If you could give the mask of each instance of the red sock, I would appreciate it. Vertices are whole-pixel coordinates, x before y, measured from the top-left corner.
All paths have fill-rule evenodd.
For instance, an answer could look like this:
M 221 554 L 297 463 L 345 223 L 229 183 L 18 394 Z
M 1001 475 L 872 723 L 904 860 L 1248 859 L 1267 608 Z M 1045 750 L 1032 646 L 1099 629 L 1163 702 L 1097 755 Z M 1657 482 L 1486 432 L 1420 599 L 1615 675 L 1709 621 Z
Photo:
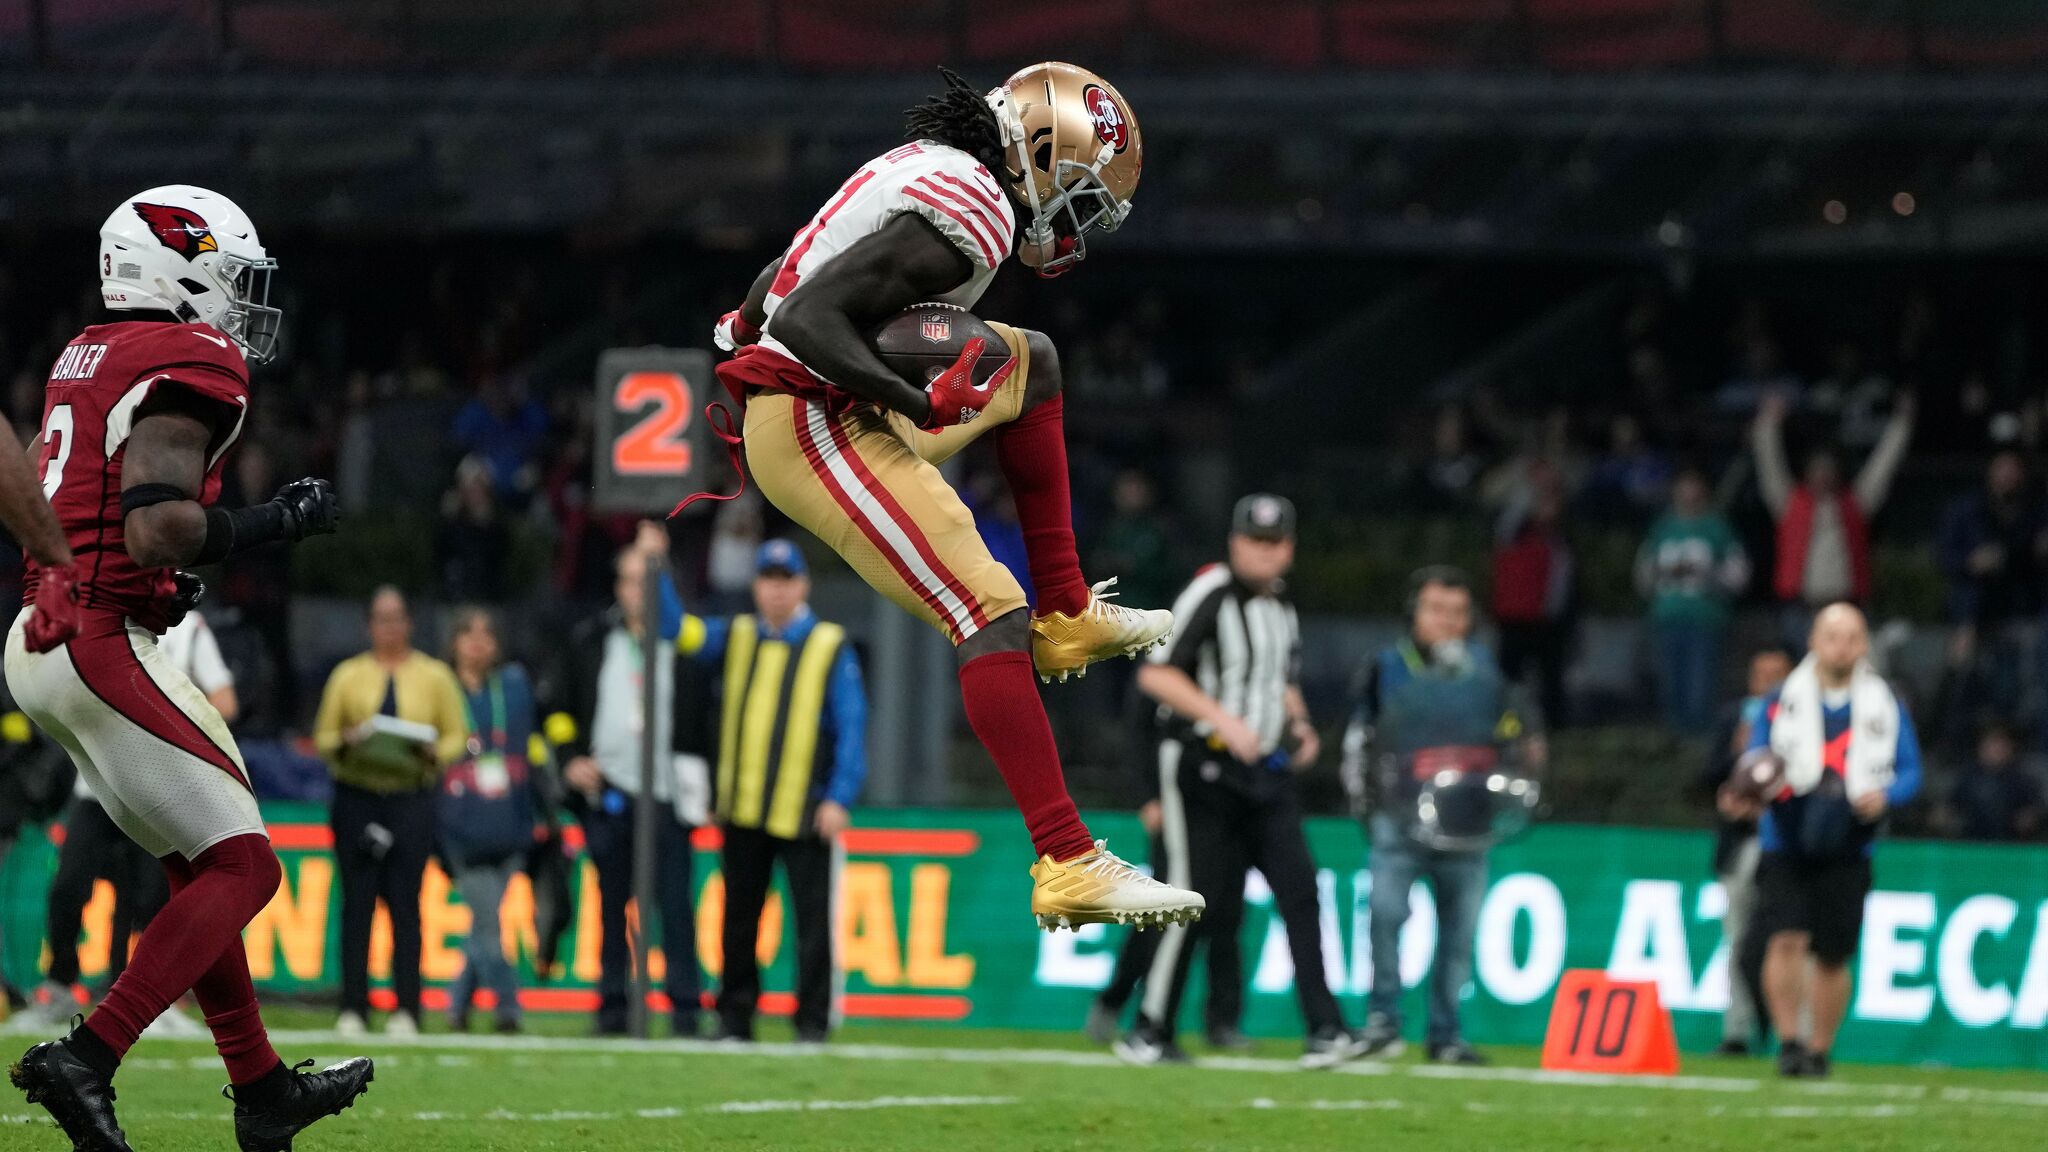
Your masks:
M 1027 652 L 1007 651 L 983 655 L 962 666 L 959 675 L 968 722 L 994 759 L 1028 827 L 1036 853 L 1064 861 L 1092 850 L 1093 841 L 1066 788 L 1052 732 L 1033 678 L 1033 665 Z
M 85 1024 L 119 1056 L 125 1056 L 141 1032 L 188 990 L 197 993 L 233 1080 L 260 1056 L 255 1050 L 270 1054 L 261 1072 L 277 1063 L 254 1013 L 254 993 L 243 953 L 241 930 L 274 897 L 283 872 L 267 838 L 250 833 L 220 842 L 187 864 L 180 860 L 166 866 L 174 887 L 172 896 L 141 937 L 126 969 Z M 222 1015 L 227 1035 L 213 1020 Z
M 1026 547 L 1029 573 L 1037 595 L 1036 611 L 1078 615 L 1089 603 L 1089 589 L 1081 572 L 1072 524 L 1072 507 L 1063 421 L 1063 396 L 1057 395 L 997 431 L 998 460 L 1011 490 Z
M 282 1064 L 268 1040 L 248 967 L 246 950 L 238 937 L 191 988 L 232 1082 L 238 1087 L 256 1083 Z M 175 855 L 163 861 L 174 897 L 196 877 L 190 864 Z

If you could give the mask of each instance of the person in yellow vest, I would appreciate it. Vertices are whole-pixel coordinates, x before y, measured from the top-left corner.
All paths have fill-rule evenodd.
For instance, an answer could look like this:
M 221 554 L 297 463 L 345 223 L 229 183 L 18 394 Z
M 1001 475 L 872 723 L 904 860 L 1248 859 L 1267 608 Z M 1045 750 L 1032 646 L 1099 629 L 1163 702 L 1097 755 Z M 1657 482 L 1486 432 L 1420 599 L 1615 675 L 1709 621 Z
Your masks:
M 866 775 L 867 700 L 858 660 L 841 626 L 820 620 L 808 605 L 810 582 L 803 554 L 789 540 L 773 539 L 760 545 L 752 590 L 756 613 L 723 618 L 686 616 L 671 584 L 662 587 L 664 623 L 675 622 L 679 651 L 703 663 L 722 666 L 723 693 L 716 770 L 716 816 L 723 833 L 723 968 L 717 1010 L 722 1038 L 750 1040 L 760 987 L 757 947 L 759 922 L 776 860 L 783 863 L 794 909 L 798 953 L 797 1040 L 823 1043 L 835 1016 L 832 900 L 841 836 Z

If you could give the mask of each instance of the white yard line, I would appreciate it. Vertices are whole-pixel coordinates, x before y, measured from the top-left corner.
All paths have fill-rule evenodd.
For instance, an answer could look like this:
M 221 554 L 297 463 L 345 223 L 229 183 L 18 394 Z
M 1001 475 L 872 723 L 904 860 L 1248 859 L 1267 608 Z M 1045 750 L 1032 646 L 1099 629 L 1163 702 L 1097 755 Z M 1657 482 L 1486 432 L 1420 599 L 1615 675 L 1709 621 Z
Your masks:
M 427 1035 L 403 1040 L 381 1036 L 341 1041 L 332 1031 L 279 1031 L 271 1036 L 280 1046 L 302 1050 L 312 1046 L 322 1064 L 365 1048 L 389 1064 L 394 1049 L 439 1064 L 460 1064 L 453 1053 L 582 1054 L 608 1061 L 638 1055 L 706 1056 L 806 1060 L 840 1060 L 1107 1068 L 1124 1066 L 1110 1054 L 1050 1048 L 931 1047 L 853 1043 L 812 1044 L 758 1043 L 744 1046 L 695 1040 L 644 1040 L 552 1037 Z M 1632 1077 L 1508 1067 L 1473 1067 L 1357 1061 L 1334 1070 L 1344 1075 L 1593 1088 L 1624 1088 L 1728 1095 L 1758 1092 L 1773 1081 L 1764 1078 L 1717 1076 Z M 1804 1095 L 1902 1101 L 1933 1098 L 1953 1103 L 2048 1109 L 2048 1091 L 1870 1082 L 1832 1081 L 1781 1085 L 1788 1092 Z M 1195 1070 L 1308 1075 L 1291 1058 L 1218 1057 L 1197 1060 Z M 130 1065 L 188 1068 L 217 1067 L 213 1056 L 130 1060 Z
M 634 1119 L 675 1119 L 694 1113 L 727 1114 L 751 1114 L 1006 1106 L 1020 1102 L 1013 1096 L 893 1096 L 858 1099 L 779 1099 L 727 1101 L 681 1108 L 659 1108 L 628 1110 L 571 1110 L 523 1111 L 496 1109 L 480 1113 L 444 1111 L 423 1111 L 407 1114 L 367 1108 L 360 1114 L 373 1118 L 395 1117 L 416 1122 L 580 1123 L 611 1122 Z M 123 1110 L 124 1119 L 217 1123 L 223 1118 L 220 1112 Z M 48 1122 L 43 1113 L 0 1113 L 0 1124 Z

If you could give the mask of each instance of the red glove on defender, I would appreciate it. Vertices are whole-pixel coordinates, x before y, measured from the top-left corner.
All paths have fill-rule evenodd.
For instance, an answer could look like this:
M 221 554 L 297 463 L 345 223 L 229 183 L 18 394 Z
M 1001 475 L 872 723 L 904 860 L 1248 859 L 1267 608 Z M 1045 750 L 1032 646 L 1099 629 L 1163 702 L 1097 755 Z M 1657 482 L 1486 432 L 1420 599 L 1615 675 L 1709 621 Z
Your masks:
M 974 369 L 986 346 L 984 338 L 976 337 L 967 342 L 955 363 L 932 380 L 926 388 L 930 401 L 930 413 L 921 427 L 928 432 L 936 432 L 946 427 L 968 423 L 979 417 L 995 395 L 1004 373 L 981 385 L 974 383 Z
M 35 611 L 24 626 L 24 642 L 28 651 L 38 653 L 48 652 L 65 643 L 76 635 L 79 624 L 78 609 L 77 571 L 74 564 L 59 568 L 45 568 L 40 573 L 34 605 Z

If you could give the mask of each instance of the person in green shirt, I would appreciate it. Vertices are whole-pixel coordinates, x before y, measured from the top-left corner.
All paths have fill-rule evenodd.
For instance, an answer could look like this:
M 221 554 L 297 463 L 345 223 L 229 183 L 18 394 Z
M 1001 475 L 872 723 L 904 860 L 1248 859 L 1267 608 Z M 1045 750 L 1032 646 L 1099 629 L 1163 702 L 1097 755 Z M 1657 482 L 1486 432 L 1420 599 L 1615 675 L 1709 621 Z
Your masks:
M 1636 584 L 1649 603 L 1660 712 L 1666 724 L 1677 733 L 1698 733 L 1711 725 L 1731 600 L 1746 586 L 1750 570 L 1749 559 L 1726 519 L 1712 506 L 1707 478 L 1697 467 L 1687 467 L 1675 479 L 1669 508 L 1653 525 L 1637 556 Z

